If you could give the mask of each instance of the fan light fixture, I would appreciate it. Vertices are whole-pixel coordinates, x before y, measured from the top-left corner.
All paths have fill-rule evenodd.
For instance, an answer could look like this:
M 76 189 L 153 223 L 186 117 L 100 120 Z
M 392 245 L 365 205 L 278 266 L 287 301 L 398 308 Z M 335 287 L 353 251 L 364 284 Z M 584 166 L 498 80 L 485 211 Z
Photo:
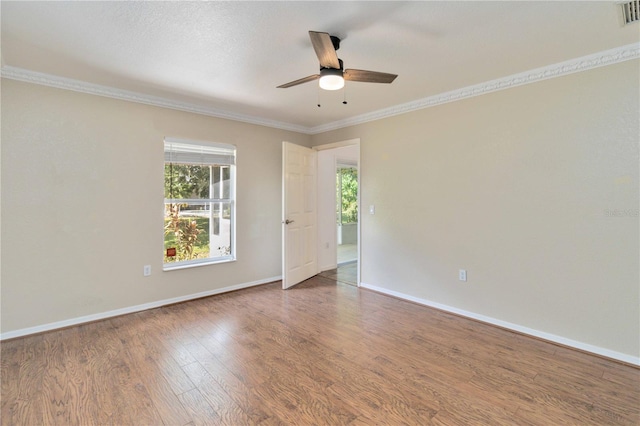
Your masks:
M 323 68 L 320 72 L 319 87 L 325 90 L 338 90 L 343 88 L 345 83 L 344 84 L 343 72 L 341 69 Z

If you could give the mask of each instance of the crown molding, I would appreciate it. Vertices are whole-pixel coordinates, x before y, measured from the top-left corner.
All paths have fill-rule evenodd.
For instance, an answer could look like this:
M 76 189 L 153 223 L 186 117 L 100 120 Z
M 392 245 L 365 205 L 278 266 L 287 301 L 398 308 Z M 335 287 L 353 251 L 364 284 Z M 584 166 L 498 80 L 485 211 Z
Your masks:
M 90 94 L 215 117 L 312 135 L 381 119 L 460 100 L 575 73 L 640 58 L 640 43 L 631 44 L 570 60 L 485 82 L 406 103 L 314 127 L 309 127 L 255 117 L 168 99 L 52 75 L 27 70 L 10 66 L 1 66 L 0 75 L 5 78 Z
M 486 94 L 515 87 L 588 70 L 640 58 L 640 43 L 631 44 L 570 60 L 489 81 L 417 100 L 338 121 L 314 127 L 309 130 L 311 134 L 316 134 L 377 120 L 443 104 Z
M 89 94 L 133 102 L 172 109 L 225 119 L 237 121 L 279 129 L 309 134 L 309 128 L 301 126 L 253 116 L 238 114 L 218 109 L 139 93 L 62 77 L 28 70 L 10 66 L 3 66 L 0 71 L 0 75 L 5 78 Z

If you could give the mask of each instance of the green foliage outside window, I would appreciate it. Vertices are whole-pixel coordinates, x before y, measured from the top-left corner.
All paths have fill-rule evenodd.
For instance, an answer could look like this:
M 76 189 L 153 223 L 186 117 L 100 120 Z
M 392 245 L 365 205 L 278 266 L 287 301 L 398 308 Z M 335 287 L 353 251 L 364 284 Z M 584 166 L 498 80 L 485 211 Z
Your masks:
M 165 169 L 164 180 L 165 198 L 171 199 L 184 198 L 209 198 L 210 176 L 211 170 L 210 166 L 189 165 L 175 164 L 166 164 Z
M 337 175 L 337 186 L 338 202 L 337 204 L 339 208 L 338 212 L 338 220 L 340 224 L 357 223 L 358 213 L 357 199 L 358 195 L 358 176 L 356 168 L 339 168 Z
M 176 248 L 176 256 L 169 257 L 165 255 L 165 262 L 189 260 L 208 257 L 209 253 L 209 237 L 208 233 L 209 225 L 209 218 L 203 217 L 179 217 L 180 207 L 185 205 L 169 203 L 165 207 L 167 211 L 165 214 L 165 245 L 165 250 L 172 247 Z
M 209 257 L 209 217 L 183 216 L 180 212 L 185 209 L 192 210 L 204 209 L 204 204 L 196 205 L 190 205 L 186 203 L 165 203 L 165 225 L 164 229 L 165 263 Z M 207 165 L 201 166 L 197 165 L 165 164 L 164 180 L 165 198 L 170 199 L 209 199 L 211 172 L 212 167 Z M 176 248 L 176 255 L 170 257 L 166 255 L 166 248 Z

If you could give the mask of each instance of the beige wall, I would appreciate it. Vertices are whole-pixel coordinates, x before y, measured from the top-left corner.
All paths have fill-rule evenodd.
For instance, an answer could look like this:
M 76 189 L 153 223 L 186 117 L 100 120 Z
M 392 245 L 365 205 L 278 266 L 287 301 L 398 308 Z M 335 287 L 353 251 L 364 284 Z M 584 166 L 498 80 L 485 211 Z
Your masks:
M 283 140 L 310 146 L 310 136 L 253 125 L 2 79 L 2 289 L 2 333 L 59 321 L 280 276 L 281 272 L 281 145 Z M 162 272 L 163 183 L 163 140 L 164 136 L 229 143 L 237 146 L 237 262 Z M 143 267 L 146 263 L 152 265 L 152 276 L 143 278 Z
M 640 357 L 639 202 L 639 61 L 635 60 L 561 77 L 314 136 L 313 145 L 360 137 L 361 141 L 362 264 L 361 279 L 363 283 L 630 356 Z M 468 270 L 468 282 L 458 282 L 458 268 Z M 607 210 L 619 210 L 623 216 L 607 217 Z M 376 215 L 366 214 L 370 204 L 376 205 Z

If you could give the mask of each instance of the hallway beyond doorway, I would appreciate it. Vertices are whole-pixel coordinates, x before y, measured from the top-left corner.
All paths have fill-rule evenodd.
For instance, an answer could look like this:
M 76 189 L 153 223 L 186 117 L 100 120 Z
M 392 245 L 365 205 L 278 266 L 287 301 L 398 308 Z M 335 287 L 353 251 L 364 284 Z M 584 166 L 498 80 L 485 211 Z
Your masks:
M 341 244 L 337 246 L 337 263 L 339 266 L 346 263 L 353 262 L 357 262 L 357 244 Z
M 318 274 L 323 277 L 335 280 L 341 283 L 350 285 L 357 286 L 357 261 L 353 261 L 355 262 L 348 263 L 338 267 L 337 269 L 328 270 Z

